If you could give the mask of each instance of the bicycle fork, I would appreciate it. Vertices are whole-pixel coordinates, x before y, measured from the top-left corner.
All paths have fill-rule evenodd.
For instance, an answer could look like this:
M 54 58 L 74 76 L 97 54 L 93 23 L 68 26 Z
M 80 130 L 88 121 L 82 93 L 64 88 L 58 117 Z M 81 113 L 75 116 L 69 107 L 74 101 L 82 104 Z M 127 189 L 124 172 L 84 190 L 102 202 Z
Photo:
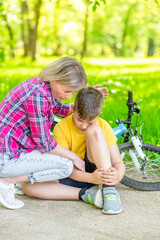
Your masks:
M 132 135 L 131 138 L 131 140 L 136 151 L 136 154 L 134 150 L 129 150 L 130 157 L 132 158 L 132 162 L 133 161 L 135 166 L 138 171 L 145 174 L 146 169 L 145 167 L 148 161 L 148 159 L 142 150 L 142 144 L 138 137 L 139 136 Z M 140 164 L 138 160 L 137 156 L 141 158 L 143 161 L 142 167 Z
M 136 150 L 132 149 L 129 150 L 129 154 L 134 164 L 136 169 L 141 173 L 145 174 L 146 170 L 146 168 L 145 168 L 148 161 L 148 159 L 144 153 L 143 154 L 142 148 L 142 144 L 140 140 L 136 134 L 135 136 L 131 130 L 128 132 L 131 137 L 131 140 L 133 145 L 135 149 Z M 120 136 L 125 132 L 127 132 L 127 129 L 123 123 L 122 123 L 118 125 L 119 126 L 113 129 L 115 134 L 117 138 Z M 121 155 L 122 161 L 125 156 L 125 152 L 122 152 Z M 141 158 L 143 161 L 142 167 L 140 164 L 138 158 Z M 145 178 L 145 177 L 146 176 L 142 177 Z

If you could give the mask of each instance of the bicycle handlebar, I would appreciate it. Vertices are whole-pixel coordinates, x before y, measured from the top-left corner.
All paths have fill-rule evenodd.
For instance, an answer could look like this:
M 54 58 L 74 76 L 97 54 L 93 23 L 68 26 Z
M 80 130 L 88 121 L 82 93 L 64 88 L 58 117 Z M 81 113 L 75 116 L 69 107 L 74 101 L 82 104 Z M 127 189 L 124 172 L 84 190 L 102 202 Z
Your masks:
M 138 104 L 139 103 L 134 102 L 132 96 L 133 91 L 132 93 L 132 91 L 128 91 L 128 99 L 126 103 L 126 104 L 128 107 L 128 118 L 125 120 L 119 120 L 121 119 L 116 120 L 116 124 L 119 125 L 121 123 L 127 124 L 127 129 L 129 129 L 129 128 L 132 123 L 131 118 L 132 118 L 132 114 L 135 113 L 138 115 L 140 112 L 140 108 Z
M 132 91 L 128 91 L 128 97 L 127 106 L 129 106 L 129 107 L 134 105 L 134 103 L 132 97 Z

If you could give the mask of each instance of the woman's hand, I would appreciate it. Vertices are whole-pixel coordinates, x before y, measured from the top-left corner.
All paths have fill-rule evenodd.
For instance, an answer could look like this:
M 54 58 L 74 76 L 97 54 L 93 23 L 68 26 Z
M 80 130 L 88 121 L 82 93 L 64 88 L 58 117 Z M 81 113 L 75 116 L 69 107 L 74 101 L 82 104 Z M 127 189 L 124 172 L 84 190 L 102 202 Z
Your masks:
M 76 157 L 73 161 L 73 163 L 76 167 L 82 171 L 85 171 L 85 164 L 84 160 L 83 160 L 76 155 Z
M 73 113 L 74 109 L 74 102 L 73 102 L 69 104 L 69 111 L 67 116 L 68 116 Z
M 95 85 L 97 86 L 93 86 L 96 88 L 102 93 L 103 97 L 104 98 L 108 98 L 109 93 L 108 92 L 107 88 L 105 87 L 100 88 L 100 84 Z
M 102 180 L 105 181 L 105 184 L 110 186 L 115 185 L 118 183 L 119 183 L 120 179 L 119 173 L 116 168 L 112 167 L 109 168 L 109 169 L 103 172 L 103 175 Z

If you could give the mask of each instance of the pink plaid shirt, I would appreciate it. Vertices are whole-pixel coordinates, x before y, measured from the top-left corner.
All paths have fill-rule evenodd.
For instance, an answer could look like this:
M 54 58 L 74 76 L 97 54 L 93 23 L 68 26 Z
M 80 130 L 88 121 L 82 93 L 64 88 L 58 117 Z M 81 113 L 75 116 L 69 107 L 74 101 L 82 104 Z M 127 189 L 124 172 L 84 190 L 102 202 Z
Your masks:
M 67 116 L 69 109 L 69 105 L 62 103 L 53 97 L 50 86 L 49 82 L 38 82 L 37 77 L 33 77 L 23 82 L 9 92 L 4 99 L 0 104 L 0 152 L 7 153 L 11 157 L 18 158 L 22 152 L 30 152 L 36 149 L 40 150 L 41 153 L 48 152 L 54 149 L 58 145 L 51 136 L 49 130 L 54 120 L 54 114 L 60 117 L 64 117 Z

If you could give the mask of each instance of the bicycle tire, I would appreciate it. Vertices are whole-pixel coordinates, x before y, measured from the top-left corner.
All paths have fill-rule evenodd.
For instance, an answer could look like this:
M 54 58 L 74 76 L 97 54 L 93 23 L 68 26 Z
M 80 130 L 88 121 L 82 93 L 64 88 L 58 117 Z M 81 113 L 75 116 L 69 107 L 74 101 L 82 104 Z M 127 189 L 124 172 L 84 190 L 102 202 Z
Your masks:
M 137 170 L 129 154 L 130 149 L 134 150 L 134 146 L 130 141 L 126 143 L 121 144 L 117 147 L 119 147 L 120 153 L 124 153 L 125 155 L 123 159 L 126 169 L 125 175 L 121 181 L 122 184 L 135 189 L 147 191 L 160 191 L 160 147 L 151 144 L 145 143 L 143 144 L 142 149 L 145 153 L 149 160 L 146 166 L 146 176 L 144 179 L 144 175 Z M 140 158 L 139 161 L 141 161 Z

